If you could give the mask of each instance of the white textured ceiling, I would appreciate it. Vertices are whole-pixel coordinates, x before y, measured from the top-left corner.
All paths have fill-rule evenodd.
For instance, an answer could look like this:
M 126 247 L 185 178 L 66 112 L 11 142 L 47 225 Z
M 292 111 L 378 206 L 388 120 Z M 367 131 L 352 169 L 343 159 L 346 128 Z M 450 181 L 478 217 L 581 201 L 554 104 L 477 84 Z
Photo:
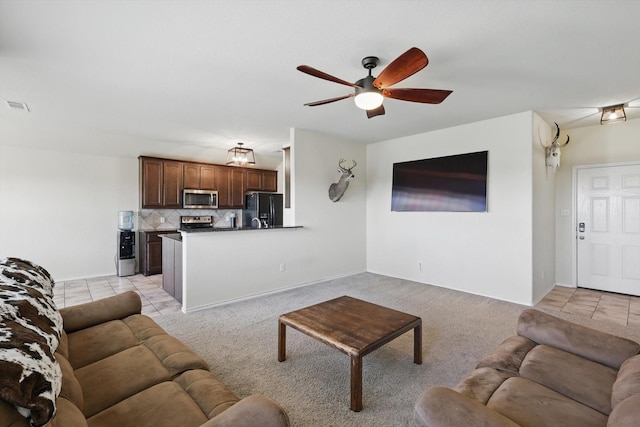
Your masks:
M 530 110 L 538 111 L 549 123 L 557 121 L 563 129 L 599 123 L 598 107 L 627 102 L 639 107 L 640 89 L 640 1 L 451 0 L 441 1 L 268 1 L 26 1 L 0 0 L 0 99 L 27 103 L 32 111 L 25 114 L 0 105 L 0 143 L 120 155 L 232 147 L 238 140 L 267 156 L 289 141 L 289 128 L 311 129 L 366 143 L 390 139 Z M 304 108 L 303 103 L 349 94 L 352 89 L 298 72 L 295 67 L 304 63 L 350 82 L 367 75 L 359 61 L 369 54 L 381 58 L 379 70 L 413 45 L 423 50 L 431 60 L 427 68 L 393 87 L 419 87 L 454 90 L 440 106 L 385 99 L 386 115 L 369 119 L 349 99 L 322 106 Z M 628 108 L 628 117 L 640 117 L 640 108 Z

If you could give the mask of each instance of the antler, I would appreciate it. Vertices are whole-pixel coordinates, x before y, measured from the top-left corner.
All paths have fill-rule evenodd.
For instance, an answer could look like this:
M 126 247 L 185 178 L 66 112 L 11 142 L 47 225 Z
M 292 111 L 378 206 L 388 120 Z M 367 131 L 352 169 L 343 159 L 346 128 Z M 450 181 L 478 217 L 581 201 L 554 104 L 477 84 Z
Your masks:
M 341 158 L 338 164 L 339 169 L 344 172 L 350 172 L 357 164 L 353 159 L 352 161 L 353 165 L 349 168 L 346 168 L 341 165 L 347 160 Z
M 559 137 L 560 133 L 560 130 L 558 124 L 554 122 L 554 125 L 555 123 L 557 129 L 556 134 L 551 144 L 551 146 L 555 146 L 560 147 L 566 146 L 569 142 L 570 138 L 568 134 L 567 137 L 567 141 L 562 144 L 558 144 L 557 141 Z

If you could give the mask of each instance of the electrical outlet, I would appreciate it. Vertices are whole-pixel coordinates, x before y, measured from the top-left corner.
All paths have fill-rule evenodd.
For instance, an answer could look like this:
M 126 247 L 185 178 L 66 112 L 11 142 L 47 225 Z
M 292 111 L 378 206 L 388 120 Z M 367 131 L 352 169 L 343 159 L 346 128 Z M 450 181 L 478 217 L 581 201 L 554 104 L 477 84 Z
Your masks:
M 166 217 L 162 216 L 160 218 L 160 223 L 165 223 L 165 218 Z
M 280 272 L 282 272 L 286 271 L 286 265 L 285 263 L 281 263 L 280 266 Z

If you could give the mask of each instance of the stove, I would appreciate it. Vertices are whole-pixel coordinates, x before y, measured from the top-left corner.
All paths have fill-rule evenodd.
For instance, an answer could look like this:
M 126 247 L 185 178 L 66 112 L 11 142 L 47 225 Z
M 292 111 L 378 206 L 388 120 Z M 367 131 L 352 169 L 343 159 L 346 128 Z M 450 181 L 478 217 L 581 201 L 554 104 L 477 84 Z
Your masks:
M 213 216 L 180 216 L 180 230 L 209 229 L 213 228 Z

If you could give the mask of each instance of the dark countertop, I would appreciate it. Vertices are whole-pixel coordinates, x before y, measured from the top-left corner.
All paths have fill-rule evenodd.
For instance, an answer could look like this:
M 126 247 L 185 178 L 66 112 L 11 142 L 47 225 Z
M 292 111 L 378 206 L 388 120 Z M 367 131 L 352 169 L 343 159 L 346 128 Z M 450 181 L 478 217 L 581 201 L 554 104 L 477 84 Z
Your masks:
M 182 236 L 180 233 L 176 232 L 173 232 L 169 234 L 163 234 L 158 237 L 163 238 L 179 241 L 182 241 Z
M 181 232 L 190 233 L 188 234 L 195 233 L 200 233 L 223 232 L 232 232 L 252 230 L 260 231 L 267 230 L 292 229 L 304 228 L 301 226 L 275 226 L 277 227 L 264 228 L 260 229 L 252 227 L 228 228 L 215 228 L 217 227 L 206 229 L 198 229 L 180 230 Z

